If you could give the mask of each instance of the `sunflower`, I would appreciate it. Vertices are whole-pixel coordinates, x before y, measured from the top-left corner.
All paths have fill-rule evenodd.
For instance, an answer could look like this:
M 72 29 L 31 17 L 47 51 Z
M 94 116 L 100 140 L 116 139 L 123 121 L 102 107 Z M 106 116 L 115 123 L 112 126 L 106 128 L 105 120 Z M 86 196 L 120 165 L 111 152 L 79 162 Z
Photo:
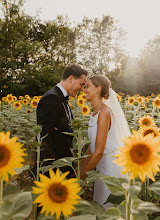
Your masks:
M 2 97 L 2 101 L 5 101 L 6 99 L 6 97 Z
M 155 127 L 151 126 L 152 127 L 141 127 L 140 132 L 141 132 L 143 136 L 145 136 L 149 134 L 153 134 L 155 138 L 156 137 L 159 136 L 159 129 Z
M 150 101 L 151 97 L 151 96 L 147 96 L 147 97 Z
M 8 174 L 13 175 L 17 172 L 14 171 L 15 168 L 20 168 L 24 165 L 22 163 L 24 160 L 23 156 L 26 156 L 25 152 L 24 154 L 25 149 L 22 149 L 23 144 L 19 143 L 21 142 L 16 142 L 18 138 L 16 137 L 10 138 L 10 132 L 8 132 L 5 134 L 4 132 L 0 132 L 0 178 L 2 178 L 3 176 L 4 181 L 8 182 Z
M 143 117 L 138 120 L 140 121 L 138 121 L 141 127 L 148 127 L 156 125 L 155 124 L 154 120 L 153 119 L 153 118 L 148 115 L 144 115 Z
M 28 104 L 28 100 L 27 99 L 23 99 L 22 101 L 23 105 L 27 105 Z
M 69 96 L 69 100 L 70 102 L 74 99 L 73 98 L 72 96 Z
M 160 98 L 155 98 L 153 102 L 153 105 L 158 108 L 160 108 Z
M 153 93 L 150 95 L 153 97 L 156 95 Z
M 145 110 L 146 106 L 144 105 L 143 104 L 141 108 L 144 110 Z
M 80 98 L 78 98 L 77 103 L 79 106 L 83 106 L 85 102 L 84 99 Z
M 116 94 L 117 96 L 117 98 L 119 102 L 121 102 L 122 96 L 118 95 L 118 93 Z
M 88 115 L 90 111 L 90 108 L 86 105 L 84 106 L 82 106 L 81 110 L 83 115 Z
M 29 108 L 26 112 L 28 114 L 32 112 Z
M 21 99 L 25 98 L 23 96 L 19 96 L 19 99 L 23 100 Z
M 17 97 L 15 96 L 13 96 L 13 100 L 16 101 L 17 99 Z
M 26 99 L 30 100 L 31 98 L 27 93 L 25 96 Z
M 20 110 L 22 108 L 22 104 L 18 101 L 16 101 L 13 103 L 13 107 L 16 109 L 14 110 Z
M 70 101 L 68 101 L 68 105 L 71 107 L 72 107 L 72 103 L 71 105 Z
M 146 96 L 145 101 L 146 103 L 150 101 L 149 100 Z
M 14 101 L 13 98 L 12 94 L 8 94 L 6 97 L 6 101 L 9 103 L 13 102 Z
M 134 106 L 138 106 L 139 105 L 138 101 L 134 101 L 133 105 L 134 103 Z
M 86 101 L 86 95 L 87 94 L 83 93 L 77 98 L 81 98 L 85 100 L 83 101 Z
M 143 136 L 141 133 L 133 131 L 133 133 L 130 137 L 126 137 L 123 141 L 125 146 L 119 148 L 120 152 L 116 155 L 113 157 L 117 157 L 117 160 L 113 161 L 117 164 L 124 167 L 122 171 L 122 174 L 126 174 L 126 173 L 130 172 L 130 179 L 133 179 L 139 176 L 139 177 L 144 183 L 145 179 L 146 174 L 152 181 L 156 181 L 152 173 L 156 174 L 159 170 L 160 160 L 160 154 L 157 153 L 160 151 L 160 138 L 158 137 L 153 138 L 153 135 L 149 134 L 150 135 Z
M 38 100 L 34 99 L 32 99 L 31 104 L 30 104 L 32 108 L 37 108 L 38 102 Z
M 158 94 L 157 97 L 160 98 L 160 94 Z
M 39 97 L 38 96 L 34 96 L 33 99 L 39 100 Z
M 77 129 L 81 127 L 82 126 L 81 122 L 77 119 L 73 119 L 75 120 L 72 120 L 71 125 L 74 129 Z
M 144 101 L 143 97 L 141 96 L 139 97 L 137 98 L 139 99 L 137 99 L 139 103 L 143 103 Z
M 73 208 L 74 210 L 77 209 L 73 206 L 79 203 L 79 201 L 76 201 L 82 198 L 78 195 L 77 195 L 81 188 L 77 182 L 79 180 L 75 178 L 73 178 L 66 180 L 65 181 L 65 177 L 69 174 L 69 172 L 65 172 L 64 174 L 60 176 L 60 172 L 58 168 L 55 175 L 52 169 L 49 170 L 50 178 L 49 178 L 44 175 L 40 174 L 41 183 L 36 181 L 35 180 L 35 184 L 40 188 L 33 187 L 33 193 L 36 194 L 40 194 L 35 200 L 33 203 L 40 203 L 39 206 L 42 206 L 41 213 L 46 212 L 45 215 L 48 215 L 49 211 L 51 214 L 51 216 L 55 214 L 56 214 L 56 219 L 59 219 L 62 211 L 64 216 L 68 217 L 72 212 Z
M 130 105 L 134 105 L 132 104 L 135 102 L 135 98 L 134 97 L 130 97 L 128 100 L 128 104 Z
M 139 94 L 135 94 L 134 97 L 136 97 L 136 98 L 141 96 Z

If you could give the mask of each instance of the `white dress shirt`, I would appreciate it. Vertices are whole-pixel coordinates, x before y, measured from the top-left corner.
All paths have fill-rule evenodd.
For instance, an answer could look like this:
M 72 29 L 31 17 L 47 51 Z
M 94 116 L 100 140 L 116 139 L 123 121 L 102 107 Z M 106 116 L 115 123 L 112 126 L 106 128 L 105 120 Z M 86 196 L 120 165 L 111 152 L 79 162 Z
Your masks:
M 65 97 L 69 94 L 67 92 L 59 82 L 56 86 L 62 91 L 64 97 Z M 72 120 L 70 108 L 68 104 L 67 102 L 67 105 L 69 114 L 70 122 Z

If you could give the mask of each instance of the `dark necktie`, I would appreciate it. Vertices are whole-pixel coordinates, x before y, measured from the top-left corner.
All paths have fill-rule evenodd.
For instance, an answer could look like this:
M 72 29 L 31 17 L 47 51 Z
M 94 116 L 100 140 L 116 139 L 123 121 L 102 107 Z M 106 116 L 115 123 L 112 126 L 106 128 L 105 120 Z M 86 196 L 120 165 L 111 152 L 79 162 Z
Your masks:
M 69 99 L 69 95 L 68 95 L 63 98 L 65 99 L 67 106 L 67 111 L 69 115 L 70 120 L 72 120 L 72 114 L 68 103 Z
M 69 95 L 65 96 L 67 97 L 64 97 L 68 105 Z

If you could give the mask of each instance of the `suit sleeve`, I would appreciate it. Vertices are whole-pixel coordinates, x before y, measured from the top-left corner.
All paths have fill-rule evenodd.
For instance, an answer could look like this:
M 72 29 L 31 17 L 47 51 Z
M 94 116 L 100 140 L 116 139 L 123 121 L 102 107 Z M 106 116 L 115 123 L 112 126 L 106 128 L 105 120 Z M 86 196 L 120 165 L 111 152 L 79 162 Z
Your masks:
M 37 123 L 41 125 L 43 128 L 42 134 L 45 135 L 46 133 L 50 133 L 53 131 L 59 126 L 60 122 L 62 107 L 62 105 L 59 99 L 56 95 L 51 95 L 53 94 L 49 95 L 48 95 L 41 100 L 37 109 Z

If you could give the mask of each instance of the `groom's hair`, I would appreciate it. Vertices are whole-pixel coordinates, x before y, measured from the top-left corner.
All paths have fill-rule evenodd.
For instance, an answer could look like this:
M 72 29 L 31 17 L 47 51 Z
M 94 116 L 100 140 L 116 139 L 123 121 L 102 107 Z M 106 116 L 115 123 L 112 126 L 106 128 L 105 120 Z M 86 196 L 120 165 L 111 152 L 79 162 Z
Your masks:
M 62 75 L 62 80 L 66 80 L 70 75 L 73 75 L 76 79 L 81 78 L 82 74 L 83 75 L 87 76 L 88 74 L 88 72 L 79 65 L 77 64 L 70 64 L 66 66 Z

